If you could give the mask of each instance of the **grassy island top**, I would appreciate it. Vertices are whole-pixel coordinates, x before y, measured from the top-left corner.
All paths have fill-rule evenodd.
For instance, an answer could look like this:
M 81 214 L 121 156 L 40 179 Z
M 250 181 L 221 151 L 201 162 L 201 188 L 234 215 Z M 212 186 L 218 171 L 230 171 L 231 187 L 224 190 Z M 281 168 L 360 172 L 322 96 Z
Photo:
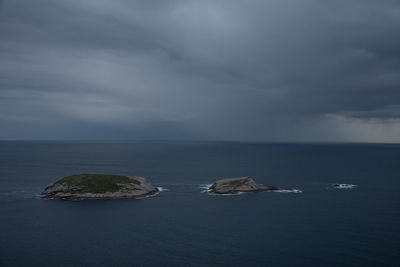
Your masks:
M 55 183 L 62 184 L 66 184 L 72 187 L 78 187 L 73 190 L 75 192 L 87 193 L 89 192 L 93 193 L 97 193 L 114 192 L 120 189 L 122 184 L 134 183 L 135 184 L 141 184 L 139 180 L 125 176 L 118 175 L 98 174 L 78 174 L 76 175 L 68 176 L 61 179 Z

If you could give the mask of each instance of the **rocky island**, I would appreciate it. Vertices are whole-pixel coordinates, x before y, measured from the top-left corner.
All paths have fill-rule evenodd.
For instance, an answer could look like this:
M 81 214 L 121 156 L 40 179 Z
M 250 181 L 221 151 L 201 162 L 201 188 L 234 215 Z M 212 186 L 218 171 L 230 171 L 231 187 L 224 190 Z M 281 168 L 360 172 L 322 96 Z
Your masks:
M 134 198 L 143 197 L 157 193 L 159 190 L 148 182 L 144 177 L 130 177 L 117 175 L 95 174 L 78 174 L 65 177 L 47 186 L 41 194 L 42 198 L 72 199 L 76 200 L 87 199 L 111 199 Z
M 246 177 L 238 177 L 236 178 L 230 178 L 222 179 L 217 181 L 209 188 L 209 192 L 219 194 L 234 194 L 242 192 L 255 192 L 268 191 L 279 190 L 279 188 L 271 186 L 267 186 L 262 184 L 257 184 L 252 178 Z

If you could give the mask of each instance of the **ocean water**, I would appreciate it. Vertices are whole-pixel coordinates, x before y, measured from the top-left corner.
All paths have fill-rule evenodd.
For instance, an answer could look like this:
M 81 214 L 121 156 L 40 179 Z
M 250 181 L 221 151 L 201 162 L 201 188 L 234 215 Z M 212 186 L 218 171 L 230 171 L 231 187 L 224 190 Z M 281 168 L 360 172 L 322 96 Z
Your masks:
M 400 145 L 350 144 L 255 144 L 233 143 L 136 143 L 100 142 L 0 142 L 0 266 L 400 266 Z M 46 185 L 62 177 L 79 173 L 105 173 L 147 177 L 152 184 L 166 189 L 156 196 L 137 200 L 111 200 L 73 201 L 40 199 L 38 195 Z M 207 194 L 203 188 L 220 177 L 250 176 L 258 182 L 296 191 L 251 193 L 225 196 Z

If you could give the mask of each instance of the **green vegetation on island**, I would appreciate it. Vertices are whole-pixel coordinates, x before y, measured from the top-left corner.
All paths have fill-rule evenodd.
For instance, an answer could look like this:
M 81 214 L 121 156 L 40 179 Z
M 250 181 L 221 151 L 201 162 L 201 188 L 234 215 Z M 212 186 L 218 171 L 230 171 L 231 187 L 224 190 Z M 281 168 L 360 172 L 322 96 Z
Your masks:
M 72 187 L 76 188 L 73 192 L 86 193 L 97 193 L 114 192 L 119 190 L 124 186 L 122 185 L 131 183 L 139 185 L 140 181 L 130 177 L 118 175 L 100 174 L 78 174 L 65 177 L 56 182 L 56 184 L 65 184 Z

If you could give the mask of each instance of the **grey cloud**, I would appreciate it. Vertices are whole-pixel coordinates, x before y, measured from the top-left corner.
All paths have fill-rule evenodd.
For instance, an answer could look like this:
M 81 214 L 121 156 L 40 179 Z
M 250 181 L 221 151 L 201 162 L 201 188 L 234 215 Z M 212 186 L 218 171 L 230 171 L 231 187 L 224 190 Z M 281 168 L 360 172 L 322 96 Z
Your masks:
M 0 2 L 0 125 L 0 138 L 13 139 L 57 138 L 138 139 L 196 139 L 258 141 L 349 141 L 400 142 L 399 122 L 400 82 L 400 4 L 396 1 L 258 1 L 90 1 L 8 0 Z

